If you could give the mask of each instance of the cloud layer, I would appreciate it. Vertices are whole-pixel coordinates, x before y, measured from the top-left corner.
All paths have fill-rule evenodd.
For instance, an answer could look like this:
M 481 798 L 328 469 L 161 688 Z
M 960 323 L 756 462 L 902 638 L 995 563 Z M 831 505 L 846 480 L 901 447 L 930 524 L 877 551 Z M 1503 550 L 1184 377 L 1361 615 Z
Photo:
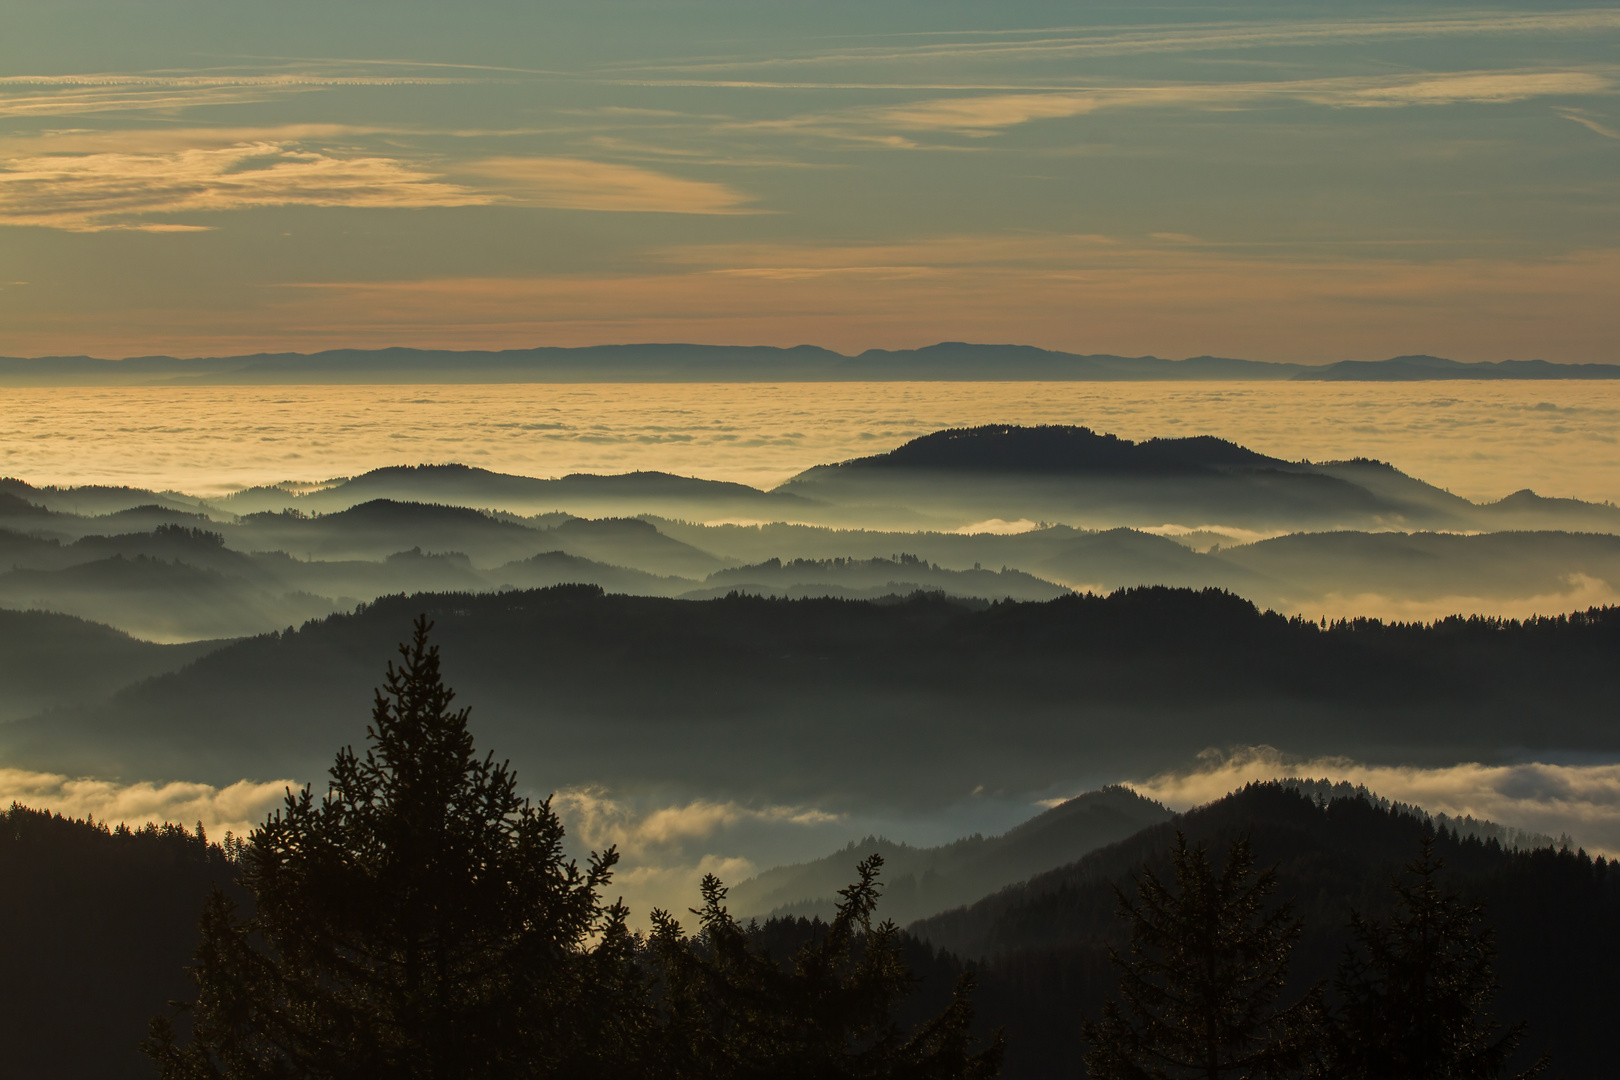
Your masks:
M 464 172 L 498 182 L 507 202 L 518 205 L 601 211 L 712 214 L 736 213 L 748 197 L 723 184 L 685 179 L 637 166 L 561 157 L 498 157 L 473 162 L 461 168 Z
M 494 197 L 447 182 L 398 160 L 377 156 L 344 156 L 269 142 L 256 142 L 218 148 L 195 148 L 148 154 L 115 152 L 23 156 L 0 163 L 0 225 L 31 225 L 83 232 L 123 229 L 170 231 L 200 227 L 195 225 L 138 220 L 143 216 L 200 213 L 291 205 L 384 208 L 485 205 Z
M 153 232 L 194 231 L 208 225 L 150 218 L 285 206 L 345 207 L 376 210 L 505 205 L 601 211 L 715 214 L 738 213 L 747 196 L 725 185 L 676 177 L 646 168 L 572 158 L 511 156 L 474 161 L 455 170 L 471 183 L 453 182 L 438 169 L 398 157 L 306 146 L 305 139 L 369 133 L 366 129 L 324 124 L 266 132 L 268 136 L 218 145 L 221 138 L 251 133 L 203 130 L 55 137 L 45 141 L 55 151 L 0 158 L 0 225 L 27 225 L 79 232 L 134 230 Z M 129 148 L 144 139 L 164 147 L 144 153 Z M 118 149 L 89 149 L 108 142 Z
M 1447 767 L 1373 765 L 1338 757 L 1297 758 L 1270 747 L 1248 747 L 1226 752 L 1209 750 L 1189 769 L 1163 773 L 1129 785 L 1145 795 L 1178 810 L 1210 802 L 1250 782 L 1286 778 L 1342 780 L 1361 785 L 1384 798 L 1416 805 L 1433 815 L 1468 816 L 1555 836 L 1565 833 L 1594 853 L 1620 855 L 1620 764 L 1555 764 L 1535 762 L 1506 765 L 1463 763 Z
M 739 851 L 744 847 L 758 847 L 758 836 L 779 837 L 779 842 L 836 824 L 840 817 L 811 807 L 771 805 L 756 806 L 700 799 L 661 804 L 657 800 L 620 797 L 595 787 L 560 790 L 553 798 L 553 806 L 563 820 L 576 845 L 599 851 L 614 845 L 624 858 L 612 889 L 628 903 L 638 924 L 644 924 L 647 912 L 656 906 L 681 914 L 696 902 L 702 877 L 711 872 L 730 885 L 754 875 L 761 867 Z M 750 833 L 756 840 L 750 845 L 743 837 Z
M 302 787 L 290 779 L 266 782 L 242 780 L 222 788 L 206 784 L 181 782 L 121 784 L 113 781 L 69 777 L 64 775 L 0 768 L 0 806 L 15 803 L 79 818 L 90 816 L 110 824 L 125 823 L 135 827 L 148 822 L 172 822 L 191 827 L 199 821 L 216 840 L 228 830 L 244 837 L 282 803 L 286 789 Z

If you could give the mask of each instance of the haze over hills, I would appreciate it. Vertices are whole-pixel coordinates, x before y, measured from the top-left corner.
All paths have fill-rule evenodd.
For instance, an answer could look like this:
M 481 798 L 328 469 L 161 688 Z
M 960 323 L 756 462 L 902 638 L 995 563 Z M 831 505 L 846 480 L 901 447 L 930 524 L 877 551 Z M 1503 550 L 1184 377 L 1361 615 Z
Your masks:
M 294 383 L 666 382 L 1002 380 L 1105 381 L 1282 380 L 1593 379 L 1620 378 L 1620 365 L 1568 364 L 1540 361 L 1461 362 L 1417 354 L 1378 361 L 1352 360 L 1317 366 L 1205 356 L 1174 360 L 1150 356 L 1083 355 L 1022 345 L 945 342 L 923 348 L 895 350 L 873 349 L 851 356 L 814 346 L 779 347 L 659 343 L 474 351 L 395 348 L 188 358 L 145 356 L 114 360 L 80 356 L 0 358 L 0 385 L 263 384 Z
M 874 851 L 884 857 L 884 917 L 905 924 L 975 900 L 1042 871 L 1071 862 L 1099 848 L 1121 840 L 1171 816 L 1163 806 L 1124 787 L 1109 787 L 1064 801 L 1003 834 L 991 837 L 973 835 L 939 847 L 920 848 L 871 836 L 814 862 L 781 866 L 731 886 L 727 903 L 741 916 L 830 918 L 838 902 L 837 891 L 848 885 L 849 867 Z
M 136 639 L 109 627 L 57 613 L 0 609 L 0 682 L 6 689 L 0 696 L 0 724 L 57 707 L 98 703 L 129 684 L 179 669 L 226 643 L 217 641 L 199 641 L 175 645 L 162 645 Z
M 1455 529 L 1523 527 L 1524 516 L 1548 510 L 1540 527 L 1561 527 L 1558 509 L 1524 501 L 1478 505 L 1403 475 L 1387 464 L 1362 459 L 1321 465 L 1270 458 L 1214 437 L 1133 441 L 1073 426 L 990 426 L 934 432 L 886 453 L 806 470 L 778 488 L 827 503 L 849 519 L 891 517 L 899 506 L 927 519 L 1010 519 L 1021 516 L 1101 527 L 1207 523 L 1277 532 L 1295 529 L 1405 527 Z M 1620 509 L 1593 505 L 1585 520 L 1601 519 L 1620 527 Z
M 1619 608 L 1524 624 L 1456 620 L 1433 627 L 1351 623 L 1328 627 L 1268 614 L 1229 594 L 1162 589 L 987 606 L 927 597 L 887 603 L 735 597 L 701 602 L 610 595 L 575 585 L 531 592 L 397 596 L 284 633 L 252 638 L 211 652 L 183 670 L 130 687 L 105 703 L 52 712 L 0 726 L 0 750 L 17 766 L 73 775 L 182 776 L 219 784 L 246 777 L 317 775 L 332 745 L 359 740 L 380 663 L 418 612 L 436 619 L 448 679 L 477 710 L 481 729 L 541 788 L 596 783 L 618 791 L 660 788 L 826 806 L 944 806 L 975 790 L 1034 798 L 1093 770 L 1136 776 L 1186 761 L 1211 744 L 1285 745 L 1300 753 L 1440 763 L 1499 759 L 1506 754 L 1620 752 L 1612 717 L 1620 673 L 1611 662 Z
M 941 431 L 879 455 L 813 468 L 773 491 L 653 473 L 535 479 L 458 466 L 392 467 L 303 489 L 256 489 L 216 502 L 132 488 L 53 488 L 0 480 L 0 589 L 3 606 L 67 612 L 164 641 L 241 636 L 302 623 L 393 592 L 491 591 L 575 583 L 646 595 L 705 599 L 736 591 L 758 595 L 875 598 L 924 590 L 975 600 L 1048 600 L 1069 590 L 1096 591 L 1150 584 L 1224 588 L 1275 610 L 1336 617 L 1364 613 L 1428 618 L 1467 610 L 1526 615 L 1607 603 L 1620 596 L 1620 507 L 1520 493 L 1478 505 L 1373 461 L 1287 462 L 1211 437 L 1133 442 L 1080 427 L 994 427 Z
M 1173 771 L 1212 746 L 1286 746 L 1292 753 L 1432 768 L 1616 755 L 1616 612 L 1611 600 L 1620 577 L 1620 509 L 1524 492 L 1477 505 L 1376 461 L 1286 462 L 1216 438 L 1125 440 L 1083 429 L 995 426 L 926 435 L 888 453 L 812 469 L 772 492 L 657 473 L 534 479 L 457 466 L 390 468 L 316 485 L 260 489 L 218 502 L 130 488 L 55 488 L 0 482 L 0 605 L 41 611 L 0 611 L 1 676 L 18 689 L 0 716 L 0 759 L 54 778 L 174 779 L 223 787 L 246 778 L 319 777 L 335 745 L 359 742 L 380 663 L 418 612 L 433 617 L 448 676 L 489 744 L 513 759 L 536 796 L 557 790 L 606 843 L 624 835 L 645 860 L 635 887 L 663 898 L 710 856 L 699 821 L 739 822 L 771 856 L 738 863 L 730 902 L 739 915 L 823 915 L 858 855 L 876 849 L 889 859 L 887 915 L 917 922 L 915 952 L 945 982 L 964 958 L 981 967 L 983 1016 L 1016 1033 L 1010 1076 L 1035 1078 L 1074 1064 L 1062 1020 L 1111 986 L 1101 955 L 1117 930 L 1101 904 L 1132 867 L 1162 859 L 1166 808 L 1118 787 L 1081 796 L 1006 831 L 1032 804 L 1112 779 Z M 1219 841 L 1239 819 L 1269 839 L 1324 928 L 1342 924 L 1339 878 L 1290 845 L 1304 837 L 1367 882 L 1392 864 L 1401 830 L 1383 818 L 1328 828 L 1292 804 L 1252 804 L 1177 818 Z M 1537 868 L 1499 852 L 1477 864 L 1502 903 L 1593 918 L 1592 866 Z M 1521 622 L 1455 618 L 1428 625 L 1355 620 L 1331 625 L 1267 612 L 1479 612 L 1497 601 L 1521 611 L 1580 613 Z M 997 821 L 954 843 L 861 841 L 815 858 L 875 822 Z M 1528 982 L 1549 978 L 1516 944 L 1511 971 Z M 1328 970 L 1326 930 L 1311 940 L 1305 970 Z M 64 612 L 164 641 L 243 637 L 159 647 Z M 1555 895 L 1513 893 L 1538 873 Z M 644 828 L 625 807 L 662 807 Z
M 296 508 L 313 512 L 333 512 L 378 499 L 497 508 L 517 514 L 535 514 L 566 507 L 579 514 L 607 514 L 627 508 L 636 513 L 682 513 L 709 516 L 742 515 L 795 517 L 811 510 L 801 497 L 788 493 L 765 492 L 741 484 L 647 472 L 612 475 L 575 474 L 553 479 L 512 476 L 457 464 L 390 467 L 376 470 L 301 494 L 275 487 L 250 489 L 219 500 L 220 508 L 238 514 Z

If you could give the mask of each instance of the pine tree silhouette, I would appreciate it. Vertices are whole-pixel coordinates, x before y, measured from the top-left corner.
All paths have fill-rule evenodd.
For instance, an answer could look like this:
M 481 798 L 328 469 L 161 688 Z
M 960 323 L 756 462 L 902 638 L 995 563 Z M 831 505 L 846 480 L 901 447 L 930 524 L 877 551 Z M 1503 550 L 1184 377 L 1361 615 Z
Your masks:
M 146 1048 L 165 1078 L 478 1078 L 616 1075 L 633 1067 L 643 998 L 623 906 L 600 901 L 617 856 L 610 848 L 581 869 L 563 856 L 563 827 L 549 805 L 520 798 L 511 769 L 475 753 L 466 707 L 454 711 L 424 615 L 376 697 L 365 756 L 339 751 L 325 797 L 289 792 L 285 807 L 254 832 L 244 851 L 243 880 L 257 902 L 252 917 L 239 922 L 231 903 L 216 891 L 206 907 L 194 973 L 198 997 L 184 1009 L 191 1040 L 181 1045 L 168 1018 L 156 1018 Z
M 816 930 L 785 965 L 758 943 L 757 928 L 740 926 L 724 907 L 726 889 L 713 874 L 703 879 L 699 934 L 692 940 L 666 911 L 654 910 L 649 952 L 662 975 L 663 1017 L 659 1080 L 855 1080 L 990 1080 L 998 1074 L 1004 1049 L 999 1034 L 986 1047 L 976 1048 L 972 1039 L 971 974 L 958 981 L 950 1004 L 937 1016 L 907 1033 L 894 1019 L 895 1006 L 916 987 L 901 953 L 899 931 L 892 922 L 874 923 L 882 858 L 875 854 L 858 864 L 858 881 L 842 891 L 834 920 Z
M 1507 1064 L 1523 1038 L 1524 1024 L 1504 1030 L 1487 1012 L 1496 987 L 1493 973 L 1494 935 L 1483 923 L 1483 910 L 1441 890 L 1437 877 L 1444 864 L 1434 853 L 1435 836 L 1425 828 L 1418 858 L 1406 868 L 1406 878 L 1391 882 L 1398 899 L 1395 914 L 1384 924 L 1352 916 L 1351 931 L 1356 943 L 1348 948 L 1335 985 L 1343 1001 L 1333 1031 L 1334 1061 L 1331 1075 L 1349 1080 L 1489 1080 L 1506 1075 Z M 1518 1075 L 1525 1079 L 1543 1070 L 1544 1061 Z
M 1310 1064 L 1319 1020 L 1319 987 L 1285 1009 L 1276 1006 L 1285 984 L 1289 956 L 1301 929 L 1287 904 L 1266 912 L 1263 902 L 1276 885 L 1272 871 L 1254 875 L 1252 850 L 1246 837 L 1231 844 L 1221 873 L 1216 875 L 1202 846 L 1192 848 L 1179 830 L 1172 856 L 1176 879 L 1174 892 L 1149 871 L 1139 879 L 1136 903 L 1119 893 L 1120 914 L 1132 922 L 1129 960 L 1109 951 L 1120 978 L 1119 993 L 1125 1007 L 1108 1000 L 1099 1022 L 1084 1024 L 1087 1072 L 1093 1080 L 1170 1080 L 1174 1078 L 1277 1077 L 1300 1073 Z

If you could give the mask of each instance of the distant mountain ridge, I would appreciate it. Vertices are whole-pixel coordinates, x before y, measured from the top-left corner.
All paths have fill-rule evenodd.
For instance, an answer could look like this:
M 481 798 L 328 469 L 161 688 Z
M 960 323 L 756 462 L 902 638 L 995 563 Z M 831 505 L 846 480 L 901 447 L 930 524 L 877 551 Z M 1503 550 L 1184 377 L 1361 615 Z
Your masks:
M 1348 360 L 1302 371 L 1291 377 L 1297 381 L 1421 381 L 1444 380 L 1522 380 L 1609 379 L 1620 378 L 1620 364 L 1559 364 L 1542 360 L 1462 362 L 1428 355 L 1408 355 L 1377 361 Z
M 1459 362 L 1420 354 L 1379 361 L 1344 361 L 1323 366 L 1200 355 L 1181 360 L 1063 352 L 1025 345 L 943 342 L 916 349 L 870 349 L 853 356 L 810 345 L 788 347 L 650 343 L 498 350 L 436 350 L 399 347 L 188 358 L 145 356 L 114 360 L 86 356 L 0 357 L 0 384 L 187 384 L 585 382 L 974 380 L 978 381 L 1146 381 L 1239 380 L 1597 379 L 1620 378 L 1620 365 L 1551 363 L 1544 361 Z

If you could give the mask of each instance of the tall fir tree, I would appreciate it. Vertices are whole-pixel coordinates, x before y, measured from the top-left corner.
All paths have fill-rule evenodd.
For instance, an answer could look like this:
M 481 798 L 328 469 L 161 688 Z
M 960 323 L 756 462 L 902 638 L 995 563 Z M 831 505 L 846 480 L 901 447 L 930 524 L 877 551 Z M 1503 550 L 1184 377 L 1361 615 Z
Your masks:
M 1524 1024 L 1505 1029 L 1488 1013 L 1496 985 L 1493 973 L 1494 933 L 1484 924 L 1482 907 L 1464 903 L 1457 895 L 1443 892 L 1438 877 L 1444 863 L 1434 853 L 1435 835 L 1425 830 L 1417 858 L 1392 885 L 1398 901 L 1390 920 L 1381 923 L 1351 916 L 1352 946 L 1348 948 L 1335 985 L 1342 1002 L 1332 1029 L 1333 1061 L 1330 1075 L 1343 1080 L 1492 1080 L 1506 1076 L 1509 1062 L 1523 1038 Z M 1543 1070 L 1543 1062 L 1518 1075 L 1525 1079 Z
M 726 888 L 711 874 L 703 880 L 699 934 L 691 939 L 667 912 L 654 910 L 648 953 L 662 981 L 658 1078 L 666 1080 L 992 1080 L 999 1072 L 1004 1047 L 999 1033 L 984 1047 L 972 1038 L 971 974 L 960 978 L 945 1011 L 907 1032 L 894 1017 L 896 1006 L 917 987 L 901 953 L 900 933 L 892 922 L 873 923 L 882 857 L 874 854 L 858 865 L 858 880 L 843 891 L 832 923 L 817 925 L 791 958 L 775 958 L 763 947 L 757 927 L 739 925 L 724 906 Z
M 630 1075 L 634 1071 L 645 1002 L 623 906 L 601 901 L 617 856 L 611 848 L 582 869 L 563 855 L 564 829 L 547 801 L 537 805 L 519 796 L 511 769 L 475 752 L 466 709 L 452 710 L 453 693 L 441 679 L 438 648 L 427 643 L 432 625 L 423 615 L 376 697 L 364 758 L 347 748 L 337 754 L 327 794 L 318 800 L 307 786 L 253 834 L 244 852 L 242 878 L 256 903 L 252 916 L 242 921 L 218 891 L 206 906 L 195 967 L 196 1000 L 183 1008 L 191 1038 L 182 1044 L 168 1018 L 156 1018 L 146 1048 L 167 1080 L 306 1078 L 459 1080 Z
M 1230 845 L 1222 872 L 1216 874 L 1203 847 L 1191 847 L 1179 831 L 1172 857 L 1176 880 L 1174 891 L 1149 871 L 1140 876 L 1136 902 L 1119 893 L 1120 914 L 1132 923 L 1128 960 L 1111 950 L 1123 1006 L 1109 999 L 1098 1022 L 1084 1024 L 1087 1071 L 1092 1080 L 1160 1080 L 1280 1077 L 1302 1074 L 1312 1063 L 1320 1013 L 1320 987 L 1285 1008 L 1277 1006 L 1285 988 L 1289 958 L 1301 928 L 1287 903 L 1267 911 L 1264 901 L 1276 886 L 1272 871 L 1255 875 L 1250 841 L 1242 837 Z

